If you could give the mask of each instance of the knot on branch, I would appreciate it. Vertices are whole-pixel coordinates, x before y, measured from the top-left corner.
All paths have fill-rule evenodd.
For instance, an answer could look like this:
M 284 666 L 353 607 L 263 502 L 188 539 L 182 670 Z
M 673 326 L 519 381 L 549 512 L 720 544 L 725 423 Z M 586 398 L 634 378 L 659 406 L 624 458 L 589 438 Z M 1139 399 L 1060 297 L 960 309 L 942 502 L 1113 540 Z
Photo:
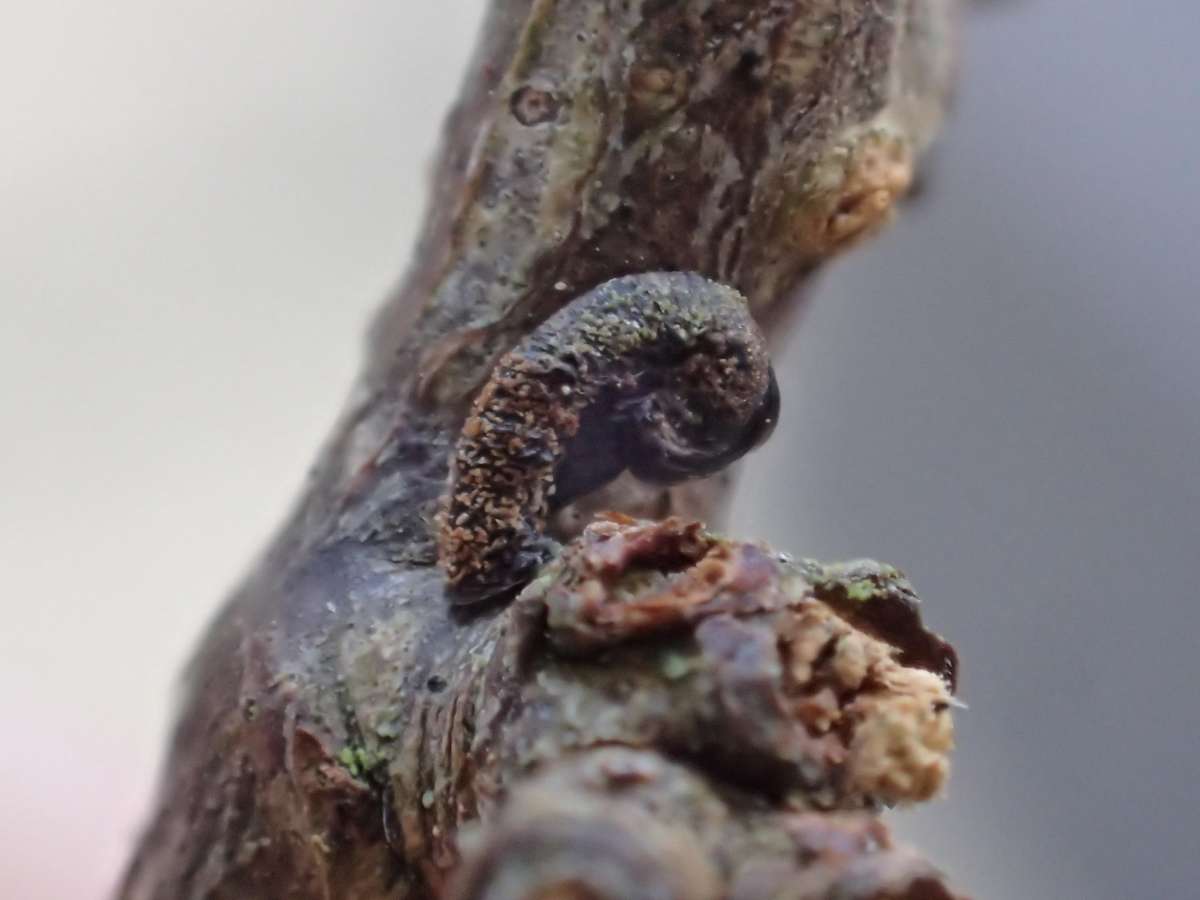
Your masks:
M 466 856 L 448 895 L 455 900 L 756 900 L 962 900 L 947 888 L 939 871 L 917 854 L 894 844 L 886 827 L 871 815 L 781 812 L 740 807 L 737 798 L 716 789 L 686 767 L 645 751 L 606 747 L 564 760 L 519 786 L 496 821 L 466 834 Z
M 951 716 L 954 653 L 948 644 L 922 627 L 911 589 L 896 570 L 873 562 L 830 566 L 786 558 L 758 544 L 722 538 L 679 518 L 648 522 L 612 516 L 592 524 L 522 593 L 517 606 L 544 626 L 539 630 L 554 652 L 539 662 L 535 705 L 542 713 L 552 704 L 557 731 L 541 737 L 539 756 L 602 743 L 650 746 L 688 757 L 719 778 L 774 798 L 828 810 L 928 800 L 946 780 L 953 735 Z

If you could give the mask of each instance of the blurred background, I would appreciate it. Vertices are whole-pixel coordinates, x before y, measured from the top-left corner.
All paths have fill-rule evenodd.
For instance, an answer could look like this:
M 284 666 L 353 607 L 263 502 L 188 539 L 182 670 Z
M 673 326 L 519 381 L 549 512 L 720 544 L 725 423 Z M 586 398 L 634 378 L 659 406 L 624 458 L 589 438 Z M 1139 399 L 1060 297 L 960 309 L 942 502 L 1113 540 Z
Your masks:
M 736 530 L 818 558 L 872 555 L 906 569 L 925 600 L 926 619 L 956 643 L 965 662 L 956 772 L 945 800 L 891 820 L 979 898 L 1194 896 L 1200 846 L 1200 721 L 1196 560 L 1200 544 L 1200 140 L 1200 7 L 1186 0 L 1153 3 L 980 2 L 968 21 L 959 107 L 936 151 L 926 192 L 882 239 L 831 267 L 778 361 L 785 402 L 781 428 L 748 468 L 735 510 Z M 317 2 L 52 0 L 8 5 L 0 41 L 0 585 L 0 895 L 32 899 L 103 897 L 113 884 L 150 804 L 179 670 L 210 614 L 285 513 L 355 374 L 366 318 L 404 268 L 422 208 L 427 162 L 475 35 L 483 0 Z

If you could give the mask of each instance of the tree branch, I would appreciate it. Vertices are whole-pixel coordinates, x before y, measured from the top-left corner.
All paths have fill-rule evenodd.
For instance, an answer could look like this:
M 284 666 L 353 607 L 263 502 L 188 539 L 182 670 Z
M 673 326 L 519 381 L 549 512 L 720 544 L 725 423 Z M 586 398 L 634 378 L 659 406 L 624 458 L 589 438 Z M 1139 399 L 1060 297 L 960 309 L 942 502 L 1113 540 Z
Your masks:
M 212 626 L 194 661 L 157 808 L 119 893 L 122 898 L 239 897 L 589 897 L 949 897 L 931 867 L 893 847 L 870 812 L 878 803 L 924 800 L 944 778 L 952 652 L 915 622 L 912 594 L 892 569 L 791 563 L 673 518 L 657 525 L 602 520 L 564 551 L 514 605 L 471 615 L 453 613 L 437 558 L 435 520 L 451 454 L 472 400 L 502 354 L 571 299 L 616 276 L 662 270 L 691 270 L 740 290 L 767 334 L 782 328 L 795 289 L 820 263 L 885 222 L 942 115 L 951 77 L 953 3 L 939 0 L 494 0 L 461 100 L 450 117 L 423 236 L 407 279 L 375 320 L 364 374 L 293 516 Z M 729 475 L 668 489 L 625 478 L 557 513 L 555 535 L 570 540 L 600 507 L 656 518 L 717 516 Z M 463 865 L 460 829 L 478 828 Z

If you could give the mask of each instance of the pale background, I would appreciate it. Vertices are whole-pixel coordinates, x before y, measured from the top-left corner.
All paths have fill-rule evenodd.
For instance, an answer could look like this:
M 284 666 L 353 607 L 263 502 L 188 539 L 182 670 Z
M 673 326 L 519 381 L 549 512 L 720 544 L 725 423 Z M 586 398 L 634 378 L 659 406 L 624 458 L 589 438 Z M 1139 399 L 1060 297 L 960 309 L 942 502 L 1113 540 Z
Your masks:
M 1193 2 L 1017 2 L 987 5 L 970 23 L 961 105 L 939 149 L 928 194 L 885 239 L 834 267 L 779 363 L 786 405 L 776 438 L 753 459 L 736 514 L 739 529 L 799 553 L 829 557 L 875 555 L 908 570 L 926 601 L 927 617 L 963 651 L 965 700 L 955 778 L 945 801 L 893 821 L 981 898 L 1193 897 L 1200 849 L 1197 676 L 1200 405 L 1200 124 L 1200 12 Z M 280 519 L 350 385 L 367 316 L 403 268 L 422 206 L 425 166 L 475 32 L 481 1 L 209 0 L 7 3 L 0 32 L 0 354 L 0 897 L 99 898 L 111 887 L 150 802 L 177 671 L 215 605 Z

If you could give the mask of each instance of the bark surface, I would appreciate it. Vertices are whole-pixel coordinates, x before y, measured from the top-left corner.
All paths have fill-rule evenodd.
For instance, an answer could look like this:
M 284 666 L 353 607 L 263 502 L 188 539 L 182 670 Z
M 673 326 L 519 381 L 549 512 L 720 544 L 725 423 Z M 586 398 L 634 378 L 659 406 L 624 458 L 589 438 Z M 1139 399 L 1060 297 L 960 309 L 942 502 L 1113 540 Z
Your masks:
M 784 327 L 803 281 L 825 260 L 886 222 L 943 114 L 952 77 L 954 4 L 944 0 L 494 0 L 460 98 L 449 119 L 423 234 L 407 277 L 373 323 L 364 371 L 293 515 L 209 629 L 191 665 L 157 805 L 118 894 L 121 898 L 687 898 L 950 898 L 934 868 L 891 844 L 874 808 L 927 798 L 944 779 L 954 654 L 916 621 L 912 593 L 894 569 L 866 563 L 836 567 L 782 560 L 761 548 L 715 537 L 688 518 L 718 519 L 729 473 L 668 490 L 624 478 L 555 514 L 555 535 L 575 540 L 517 602 L 498 610 L 455 612 L 437 561 L 436 518 L 452 452 L 475 396 L 502 355 L 567 302 L 615 276 L 655 271 L 691 270 L 741 291 L 767 335 Z M 598 508 L 665 521 L 602 520 L 579 536 Z

